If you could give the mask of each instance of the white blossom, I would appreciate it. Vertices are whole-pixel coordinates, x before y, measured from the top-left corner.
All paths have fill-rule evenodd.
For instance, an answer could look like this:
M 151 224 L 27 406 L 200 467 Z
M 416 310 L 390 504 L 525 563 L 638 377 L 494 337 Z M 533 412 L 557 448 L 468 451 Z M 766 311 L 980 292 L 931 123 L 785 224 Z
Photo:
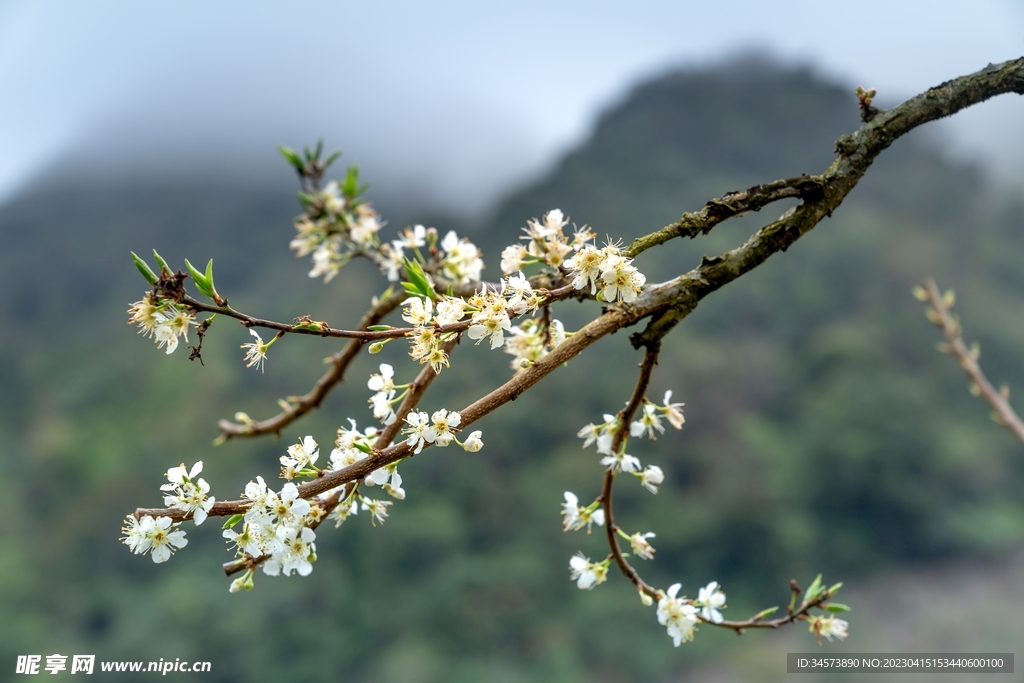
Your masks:
M 639 437 L 646 431 L 649 438 L 656 439 L 655 432 L 664 433 L 664 427 L 662 426 L 657 406 L 651 403 L 645 403 L 639 418 L 630 425 L 630 435 L 634 437 Z
M 564 531 L 575 531 L 587 526 L 587 534 L 591 533 L 591 525 L 596 524 L 604 527 L 605 519 L 604 511 L 600 506 L 593 510 L 579 506 L 578 498 L 573 492 L 565 491 L 564 496 L 565 502 L 562 509 Z
M 433 303 L 431 299 L 419 297 L 411 297 L 403 302 L 404 307 L 402 317 L 407 322 L 415 326 L 422 326 L 427 324 L 432 318 L 432 309 Z
M 371 391 L 378 392 L 389 393 L 395 390 L 395 386 L 393 380 L 394 374 L 394 370 L 392 366 L 383 362 L 379 367 L 379 374 L 372 374 L 368 381 L 367 386 Z
M 140 520 L 136 520 L 133 515 L 126 518 L 126 526 L 121 530 L 125 535 L 121 540 L 136 554 L 143 554 L 150 553 L 154 563 L 163 563 L 177 550 L 188 544 L 184 531 L 177 529 L 180 524 L 172 524 L 171 517 L 161 516 L 155 519 L 151 516 L 147 515 Z
M 202 524 L 207 517 L 209 511 L 215 503 L 215 498 L 207 495 L 210 489 L 209 485 L 204 479 L 196 477 L 203 469 L 203 461 L 198 461 L 193 466 L 191 471 L 187 471 L 183 463 L 178 467 L 172 467 L 166 473 L 169 483 L 162 485 L 161 490 L 170 493 L 164 497 L 164 504 L 169 507 L 182 510 L 187 514 L 191 513 L 193 519 L 197 526 Z
M 436 311 L 435 320 L 437 324 L 442 326 L 454 324 L 462 319 L 465 313 L 465 300 L 455 297 L 445 297 L 436 305 Z
M 335 528 L 339 527 L 350 516 L 358 514 L 359 507 L 356 496 L 352 496 L 337 505 L 331 513 L 328 518 L 336 521 Z
M 844 641 L 848 634 L 847 631 L 849 625 L 847 621 L 838 618 L 834 615 L 830 615 L 825 617 L 819 615 L 810 619 L 810 632 L 814 634 L 820 646 L 822 635 L 831 642 L 833 638 Z
M 249 328 L 249 332 L 257 341 L 249 344 L 242 344 L 239 348 L 246 349 L 245 359 L 246 367 L 250 368 L 257 364 L 260 369 L 263 373 L 267 350 L 271 344 L 264 343 L 261 337 L 253 328 Z
M 406 441 L 416 455 L 420 453 L 427 442 L 432 443 L 436 437 L 436 433 L 430 425 L 427 413 L 420 411 L 410 411 L 407 415 L 405 419 L 408 425 L 405 429 L 405 433 L 408 435 Z
M 589 590 L 605 581 L 607 576 L 608 566 L 607 562 L 592 563 L 590 560 L 581 554 L 577 554 L 571 558 L 569 563 L 570 569 L 570 579 L 577 581 L 577 587 L 583 590 Z
M 649 465 L 641 472 L 635 474 L 640 481 L 641 485 L 648 489 L 652 494 L 657 494 L 659 485 L 664 481 L 664 474 L 661 468 L 655 465 Z
M 655 533 L 651 532 L 644 533 L 636 532 L 629 539 L 633 553 L 639 557 L 646 560 L 652 560 L 655 552 L 653 546 L 649 543 L 647 539 L 655 537 Z
M 431 417 L 432 423 L 431 428 L 434 433 L 433 443 L 439 447 L 446 447 L 454 438 L 454 431 L 461 422 L 461 417 L 459 413 L 455 411 L 449 412 L 444 408 L 433 413 Z
M 481 450 L 483 446 L 482 439 L 482 433 L 479 429 L 475 431 L 471 432 L 462 445 L 465 451 L 470 452 L 477 452 Z
M 629 473 L 639 471 L 641 467 L 639 459 L 634 456 L 625 453 L 624 449 L 617 453 L 610 453 L 601 459 L 600 463 L 613 471 L 620 471 L 624 473 Z
M 666 626 L 668 634 L 673 640 L 674 644 L 677 648 L 682 642 L 693 640 L 694 628 L 698 622 L 697 611 L 693 605 L 686 601 L 685 597 L 680 598 L 676 597 L 682 584 L 677 583 L 670 586 L 667 593 L 659 600 L 657 610 L 657 617 L 660 624 Z
M 681 408 L 686 404 L 680 403 L 671 403 L 672 391 L 668 390 L 665 394 L 663 403 L 666 416 L 670 424 L 679 431 L 681 429 L 685 421 Z
M 591 294 L 597 293 L 597 284 L 600 279 L 602 271 L 602 264 L 605 259 L 605 254 L 591 245 L 585 245 L 574 256 L 566 260 L 563 265 L 570 270 L 571 284 L 577 290 L 585 289 L 589 283 Z
M 513 273 L 522 269 L 525 264 L 524 262 L 527 256 L 527 248 L 520 244 L 514 244 L 505 248 L 501 254 L 501 261 L 500 266 L 503 273 L 507 275 Z
M 361 509 L 365 511 L 369 511 L 371 515 L 371 523 L 375 526 L 377 522 L 383 523 L 388 516 L 387 507 L 393 504 L 389 501 L 384 501 L 366 498 L 362 499 Z
M 282 466 L 283 478 L 289 480 L 308 465 L 312 466 L 318 458 L 319 454 L 318 445 L 311 435 L 307 435 L 300 443 L 291 445 L 287 450 L 287 455 L 281 456 L 280 461 Z
M 701 607 L 701 615 L 703 619 L 716 623 L 721 623 L 723 620 L 723 616 L 718 610 L 725 607 L 726 597 L 719 585 L 716 581 L 712 581 L 706 586 L 700 589 L 695 604 Z
M 393 244 L 406 248 L 413 249 L 426 246 L 426 228 L 422 225 L 418 224 L 410 228 L 406 228 L 400 236 L 399 240 L 394 241 Z
M 602 264 L 604 269 L 601 274 L 601 282 L 602 286 L 601 295 L 605 301 L 613 302 L 619 299 L 626 303 L 632 303 L 636 298 L 646 281 L 645 277 L 636 267 L 631 265 L 631 260 L 620 256 L 607 258 Z

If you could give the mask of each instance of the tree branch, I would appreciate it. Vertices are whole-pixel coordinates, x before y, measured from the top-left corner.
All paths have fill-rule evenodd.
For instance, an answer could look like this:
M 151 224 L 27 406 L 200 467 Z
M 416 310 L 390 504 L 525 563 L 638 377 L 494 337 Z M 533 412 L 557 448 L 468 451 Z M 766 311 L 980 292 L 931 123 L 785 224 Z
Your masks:
M 648 287 L 632 304 L 607 306 L 606 311 L 556 348 L 550 354 L 461 411 L 463 428 L 518 396 L 599 339 L 646 317 L 656 316 L 652 325 L 673 326 L 690 313 L 702 298 L 753 269 L 779 251 L 784 251 L 836 209 L 859 181 L 876 156 L 904 134 L 925 123 L 950 115 L 994 96 L 1011 92 L 1024 94 L 1024 58 L 988 67 L 974 74 L 951 80 L 876 116 L 851 135 L 842 136 L 835 145 L 840 155 L 823 174 L 799 181 L 792 179 L 750 189 L 745 199 L 721 198 L 737 211 L 786 196 L 804 187 L 804 203 L 757 231 L 741 246 L 712 258 L 704 257 L 698 267 L 672 280 Z M 363 477 L 376 469 L 408 456 L 412 450 L 404 442 L 387 447 L 379 454 L 300 486 L 300 496 L 307 498 Z M 640 240 L 629 247 L 632 255 L 686 232 L 678 230 L 664 239 Z M 242 501 L 217 502 L 210 514 L 234 514 Z M 643 346 L 658 332 L 654 326 L 634 337 L 633 344 Z M 173 510 L 139 511 L 135 514 L 165 514 L 177 519 Z M 276 428 L 257 422 L 261 433 L 280 430 Z M 220 423 L 226 434 L 237 425 Z M 710 222 L 714 209 L 705 220 Z
M 1008 391 L 1004 393 L 995 389 L 984 374 L 977 361 L 978 354 L 967 347 L 962 336 L 962 329 L 959 323 L 951 314 L 948 305 L 934 280 L 929 277 L 924 284 L 924 292 L 931 307 L 927 312 L 929 320 L 940 329 L 947 343 L 945 351 L 956 357 L 969 380 L 972 393 L 976 393 L 994 410 L 997 423 L 1005 427 L 1020 443 L 1024 444 L 1024 424 L 1008 402 Z
M 332 357 L 330 369 L 321 377 L 307 394 L 290 403 L 290 408 L 270 418 L 250 424 L 242 424 L 222 419 L 218 424 L 224 439 L 239 436 L 256 436 L 269 433 L 279 434 L 283 428 L 317 407 L 334 386 L 342 381 L 349 365 L 358 354 L 364 343 L 361 339 L 352 339 L 341 352 Z M 360 321 L 359 328 L 363 330 L 377 323 L 399 306 L 406 297 L 405 292 L 400 292 L 379 303 L 368 311 Z

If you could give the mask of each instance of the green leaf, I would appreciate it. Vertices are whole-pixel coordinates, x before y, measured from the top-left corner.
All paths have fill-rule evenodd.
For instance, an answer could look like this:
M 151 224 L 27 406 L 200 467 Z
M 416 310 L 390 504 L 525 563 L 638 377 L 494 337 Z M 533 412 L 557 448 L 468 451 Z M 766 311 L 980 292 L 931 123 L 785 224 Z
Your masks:
M 830 603 L 825 606 L 828 611 L 832 613 L 836 613 L 847 612 L 851 610 L 847 605 L 838 603 Z
M 387 331 L 393 329 L 391 325 L 372 325 L 367 328 L 370 331 Z
M 821 589 L 821 582 L 822 576 L 820 573 L 805 593 L 805 602 L 811 602 L 816 598 Z
M 153 272 L 146 262 L 141 259 L 138 255 L 133 252 L 130 252 L 132 256 L 135 265 L 138 270 L 151 286 L 157 282 L 158 278 Z
M 752 618 L 756 621 L 758 621 L 776 612 L 780 607 L 776 606 L 761 611 Z
M 359 167 L 353 164 L 348 168 L 345 179 L 342 184 L 341 189 L 345 197 L 349 199 L 355 198 L 359 193 L 358 176 L 359 178 Z
M 828 590 L 830 596 L 834 596 L 840 589 L 844 583 L 840 582 L 833 585 Z
M 154 249 L 153 252 L 154 257 L 158 265 L 161 269 L 161 271 L 166 270 L 168 274 L 173 273 L 164 259 Z
M 325 159 L 322 165 L 325 170 L 333 164 L 342 154 L 342 150 L 335 150 Z
M 305 166 L 298 153 L 294 150 L 284 145 L 279 145 L 277 149 L 282 156 L 292 165 L 300 175 L 303 175 L 305 171 Z
M 318 140 L 313 156 L 314 159 L 319 159 L 323 149 L 323 140 L 322 138 Z
M 411 282 L 402 282 L 403 286 L 412 293 L 416 293 L 421 296 L 432 299 L 436 298 L 436 293 L 429 281 L 420 264 L 404 258 L 404 267 Z
M 226 529 L 230 528 L 234 526 L 245 517 L 243 514 L 234 514 L 227 519 L 222 526 L 222 529 Z
M 185 258 L 185 264 L 188 271 L 200 292 L 209 298 L 213 298 L 211 284 L 204 274 L 199 271 Z
M 211 258 L 208 263 L 205 272 L 205 277 L 209 284 L 211 298 L 220 306 L 223 302 L 218 293 L 215 286 L 213 274 L 213 259 Z
M 372 448 L 364 443 L 358 442 L 353 442 L 353 446 L 363 452 L 368 454 L 372 453 Z

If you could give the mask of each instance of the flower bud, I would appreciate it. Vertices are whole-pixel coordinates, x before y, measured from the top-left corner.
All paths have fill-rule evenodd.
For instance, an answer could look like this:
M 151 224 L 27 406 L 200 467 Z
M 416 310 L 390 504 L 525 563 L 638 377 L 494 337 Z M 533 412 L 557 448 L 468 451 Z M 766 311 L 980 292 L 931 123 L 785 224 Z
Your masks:
M 376 354 L 382 351 L 384 347 L 385 343 L 383 342 L 373 342 L 369 347 L 369 354 Z
M 483 444 L 481 439 L 482 435 L 481 431 L 477 430 L 470 434 L 463 444 L 464 450 L 468 452 L 477 452 L 482 449 Z

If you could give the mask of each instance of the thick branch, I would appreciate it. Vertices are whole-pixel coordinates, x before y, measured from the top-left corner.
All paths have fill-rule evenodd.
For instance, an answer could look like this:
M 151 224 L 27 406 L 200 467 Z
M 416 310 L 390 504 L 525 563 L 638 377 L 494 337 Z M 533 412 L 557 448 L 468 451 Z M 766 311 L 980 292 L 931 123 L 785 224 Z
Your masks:
M 633 257 L 646 250 L 677 237 L 693 238 L 701 234 L 707 235 L 713 227 L 729 219 L 759 210 L 769 204 L 786 198 L 816 199 L 821 190 L 821 182 L 819 178 L 804 175 L 798 177 L 779 180 L 762 185 L 757 185 L 746 190 L 730 192 L 720 198 L 710 200 L 700 211 L 684 213 L 679 220 L 658 231 L 636 239 L 625 251 L 626 256 Z
M 755 211 L 772 202 L 791 197 L 800 197 L 805 203 L 819 206 L 828 215 L 836 208 L 878 154 L 907 132 L 925 123 L 954 114 L 968 107 L 1001 94 L 1011 93 L 1024 94 L 1024 57 L 997 65 L 991 65 L 978 72 L 948 81 L 908 100 L 895 108 L 878 113 L 855 133 L 841 137 L 835 145 L 840 157 L 822 176 L 801 176 L 756 186 L 744 191 L 730 193 L 719 199 L 711 200 L 701 211 L 684 214 L 680 220 L 656 232 L 638 239 L 628 248 L 627 255 L 634 257 L 643 251 L 678 236 L 692 237 L 707 232 L 718 223 L 750 211 Z

